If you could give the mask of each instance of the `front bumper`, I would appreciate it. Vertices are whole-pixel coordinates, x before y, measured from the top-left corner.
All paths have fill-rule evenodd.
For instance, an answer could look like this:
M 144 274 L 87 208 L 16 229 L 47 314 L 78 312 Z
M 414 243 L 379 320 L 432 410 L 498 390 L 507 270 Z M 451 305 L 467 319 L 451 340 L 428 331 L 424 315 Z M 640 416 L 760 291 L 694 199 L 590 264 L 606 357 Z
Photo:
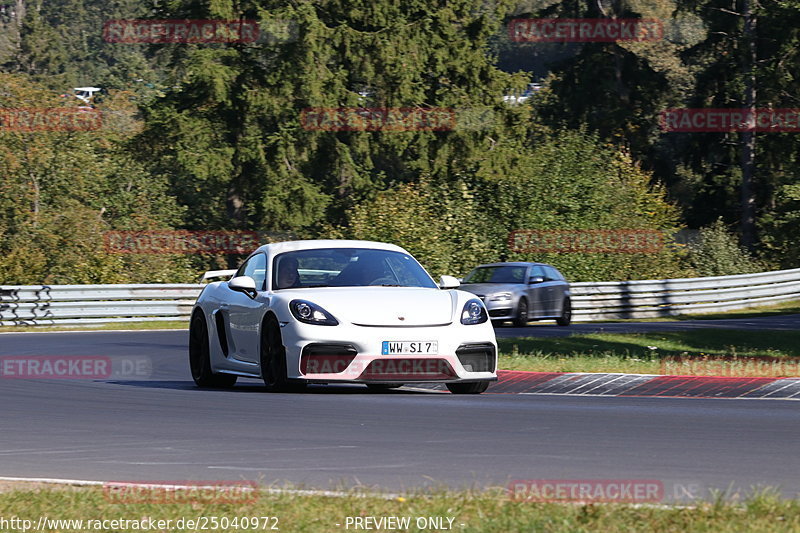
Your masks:
M 518 305 L 518 299 L 515 298 L 510 300 L 493 301 L 488 298 L 482 299 L 487 309 L 487 311 L 491 320 L 509 320 L 515 318 Z
M 289 378 L 313 382 L 389 383 L 468 382 L 496 380 L 497 346 L 491 322 L 469 326 L 454 324 L 443 326 L 395 327 L 371 327 L 350 325 L 330 326 L 317 326 L 294 322 L 286 323 L 281 331 L 287 358 L 287 373 Z M 437 341 L 438 354 L 381 355 L 383 341 Z

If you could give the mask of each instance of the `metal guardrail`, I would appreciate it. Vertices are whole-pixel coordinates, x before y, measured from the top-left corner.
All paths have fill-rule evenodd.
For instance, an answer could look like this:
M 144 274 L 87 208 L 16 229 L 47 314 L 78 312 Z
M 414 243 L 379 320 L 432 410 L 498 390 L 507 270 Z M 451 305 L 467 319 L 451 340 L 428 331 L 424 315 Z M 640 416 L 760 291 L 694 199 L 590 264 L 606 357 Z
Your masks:
M 731 276 L 659 280 L 643 280 L 619 282 L 572 282 L 573 320 L 578 321 L 661 317 L 677 315 L 725 311 L 781 302 L 800 298 L 800 269 Z M 193 304 L 205 284 L 140 284 L 136 285 L 72 285 L 0 286 L 0 326 L 23 325 L 70 325 L 146 321 L 188 321 Z
M 188 320 L 195 300 L 205 284 L 151 284 L 119 285 L 109 284 L 105 285 L 72 285 L 0 286 L 0 326 L 21 325 L 57 325 L 98 324 L 120 322 Z
M 643 280 L 620 282 L 580 282 L 571 284 L 572 290 L 573 320 L 578 321 L 639 318 L 653 318 L 680 315 L 718 312 L 772 304 L 800 298 L 800 269 L 728 276 L 658 280 Z

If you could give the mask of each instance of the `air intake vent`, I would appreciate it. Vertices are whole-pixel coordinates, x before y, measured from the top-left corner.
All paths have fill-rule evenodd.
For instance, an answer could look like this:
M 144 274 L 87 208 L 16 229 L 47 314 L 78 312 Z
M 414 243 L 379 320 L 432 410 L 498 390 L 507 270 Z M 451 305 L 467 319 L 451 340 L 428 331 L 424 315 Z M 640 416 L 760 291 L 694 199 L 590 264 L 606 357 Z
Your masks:
M 466 344 L 462 345 L 456 350 L 456 354 L 461 364 L 467 371 L 476 372 L 494 372 L 496 365 L 496 355 L 494 346 L 489 343 L 478 343 L 476 344 Z

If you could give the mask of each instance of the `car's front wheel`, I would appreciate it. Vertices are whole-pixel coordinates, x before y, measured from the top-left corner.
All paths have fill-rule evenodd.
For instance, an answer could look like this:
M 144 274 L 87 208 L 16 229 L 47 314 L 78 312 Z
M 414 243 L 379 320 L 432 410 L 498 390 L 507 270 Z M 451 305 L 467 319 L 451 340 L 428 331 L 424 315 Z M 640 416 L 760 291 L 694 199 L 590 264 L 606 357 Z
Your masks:
M 447 383 L 446 385 L 449 391 L 454 394 L 479 394 L 487 390 L 489 383 L 488 381 L 480 381 L 482 382 L 462 383 Z
M 189 355 L 190 367 L 193 379 L 197 386 L 205 388 L 226 388 L 231 387 L 237 382 L 237 376 L 228 374 L 213 374 L 211 367 L 208 329 L 204 316 L 198 311 L 193 317 L 190 324 Z
M 279 325 L 274 316 L 270 316 L 265 322 L 261 334 L 260 357 L 260 363 L 262 378 L 268 390 L 274 392 L 282 392 L 301 389 L 305 386 L 305 382 L 298 382 L 290 381 L 287 377 L 286 351 L 283 345 Z
M 556 319 L 557 324 L 560 326 L 566 326 L 570 325 L 572 317 L 571 300 L 566 297 L 563 303 L 561 316 Z
M 529 310 L 528 303 L 526 298 L 521 298 L 519 302 L 516 316 L 514 319 L 514 325 L 518 327 L 522 327 L 527 325 L 529 321 Z

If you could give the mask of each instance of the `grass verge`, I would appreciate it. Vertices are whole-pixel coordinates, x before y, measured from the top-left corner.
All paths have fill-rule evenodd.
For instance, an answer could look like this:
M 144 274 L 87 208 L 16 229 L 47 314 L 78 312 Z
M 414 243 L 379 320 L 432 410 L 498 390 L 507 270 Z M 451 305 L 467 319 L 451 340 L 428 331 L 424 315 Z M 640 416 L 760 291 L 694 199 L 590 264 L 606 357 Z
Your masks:
M 272 531 L 275 520 L 263 521 L 260 517 L 277 517 L 277 530 L 287 532 L 322 532 L 354 530 L 353 524 L 347 527 L 349 517 L 409 517 L 409 527 L 403 531 L 434 531 L 445 529 L 463 532 L 502 532 L 531 531 L 548 533 L 639 532 L 679 533 L 701 531 L 719 533 L 776 533 L 800 531 L 800 501 L 782 499 L 771 493 L 756 494 L 742 503 L 727 503 L 722 500 L 681 508 L 611 504 L 586 505 L 511 501 L 503 490 L 454 492 L 446 491 L 389 498 L 353 493 L 338 497 L 284 493 L 262 493 L 251 503 L 118 504 L 109 502 L 99 487 L 83 488 L 67 487 L 32 490 L 19 488 L 0 494 L 0 517 L 7 520 L 13 517 L 30 521 L 32 531 L 43 515 L 50 520 L 83 520 L 82 526 L 50 523 L 37 531 L 68 533 L 83 531 L 132 531 L 131 527 L 88 528 L 86 520 L 172 520 L 171 527 L 159 527 L 150 531 L 199 531 L 240 532 L 255 529 L 231 526 L 235 517 L 259 517 L 257 531 Z M 196 520 L 204 516 L 207 528 L 178 528 L 178 520 Z M 442 520 L 443 528 L 431 527 L 430 517 Z M 398 531 L 394 529 L 373 527 L 372 531 Z M 23 531 L 20 527 L 2 531 Z M 212 528 L 214 517 L 219 527 Z M 229 527 L 221 527 L 226 518 Z
M 498 339 L 500 354 L 498 365 L 499 369 L 547 372 L 609 372 L 655 374 L 672 374 L 685 373 L 671 361 L 678 358 L 706 363 L 694 366 L 692 374 L 705 375 L 719 375 L 789 377 L 799 377 L 797 361 L 800 357 L 800 331 L 771 331 L 716 329 L 697 329 L 685 331 L 642 333 L 588 334 L 557 338 L 518 338 Z M 752 359 L 768 361 L 775 359 L 788 363 L 781 366 L 754 366 Z
M 13 332 L 33 332 L 31 333 L 58 331 L 61 332 L 65 331 L 126 330 L 148 330 L 165 329 L 188 330 L 189 324 L 188 320 L 182 321 L 152 321 L 132 322 L 101 324 L 95 324 L 63 326 L 0 326 L 0 333 Z

